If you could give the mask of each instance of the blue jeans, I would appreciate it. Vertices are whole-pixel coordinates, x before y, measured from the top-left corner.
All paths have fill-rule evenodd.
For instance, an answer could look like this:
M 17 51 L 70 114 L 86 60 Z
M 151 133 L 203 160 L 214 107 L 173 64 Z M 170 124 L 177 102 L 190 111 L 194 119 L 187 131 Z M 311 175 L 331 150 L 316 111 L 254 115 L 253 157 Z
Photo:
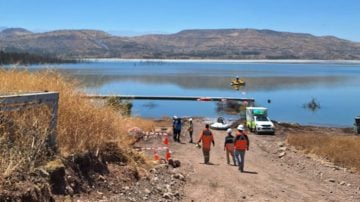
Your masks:
M 234 156 L 236 160 L 237 165 L 239 166 L 239 170 L 242 171 L 244 171 L 244 167 L 245 155 L 245 150 L 235 150 L 234 152 Z

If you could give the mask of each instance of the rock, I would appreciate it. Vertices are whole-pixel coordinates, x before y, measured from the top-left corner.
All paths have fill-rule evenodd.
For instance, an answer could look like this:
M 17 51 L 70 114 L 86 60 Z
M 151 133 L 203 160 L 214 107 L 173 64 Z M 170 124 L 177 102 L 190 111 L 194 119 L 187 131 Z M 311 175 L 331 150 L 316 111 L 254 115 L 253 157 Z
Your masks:
M 104 181 L 107 179 L 102 175 L 99 175 L 98 178 L 99 180 Z
M 172 193 L 168 192 L 167 192 L 163 194 L 163 198 L 167 199 L 171 199 L 172 195 Z
M 279 153 L 278 157 L 281 158 L 285 156 L 286 154 L 286 152 L 282 152 L 280 153 Z
M 168 161 L 169 166 L 170 165 L 174 168 L 180 167 L 181 163 L 179 160 L 175 160 L 171 159 Z
M 347 187 L 350 187 L 351 186 L 350 182 L 348 185 L 347 183 Z
M 130 201 L 136 201 L 136 199 L 131 197 L 126 198 Z
M 286 144 L 283 142 L 278 142 L 277 145 L 278 147 L 282 147 Z
M 180 173 L 176 173 L 176 174 L 172 176 L 176 179 L 178 179 L 184 181 L 185 181 L 185 177 L 181 174 Z
M 167 191 L 171 193 L 172 192 L 171 187 L 168 183 L 166 186 Z
M 329 182 L 335 183 L 336 181 L 337 180 L 331 178 L 326 180 Z
M 73 196 L 74 192 L 73 188 L 70 186 L 66 186 L 65 190 L 66 188 L 66 193 L 71 196 Z
M 161 193 L 162 192 L 162 188 L 159 186 L 156 187 L 157 191 L 159 191 Z
M 156 181 L 154 182 L 158 181 L 159 178 L 157 177 L 155 177 L 150 180 L 152 181 Z
M 121 189 L 128 190 L 131 188 L 129 186 L 126 186 Z
M 146 200 L 149 198 L 146 196 L 145 196 L 141 199 Z
M 282 152 L 287 150 L 287 147 L 281 147 L 277 150 L 280 151 Z
M 160 164 L 156 166 L 156 169 L 167 169 L 169 166 L 166 164 Z M 169 161 L 170 163 L 171 158 Z
M 343 185 L 347 184 L 345 183 L 347 182 L 342 181 L 338 184 Z
M 146 194 L 150 194 L 152 192 L 148 189 L 146 187 L 144 191 Z

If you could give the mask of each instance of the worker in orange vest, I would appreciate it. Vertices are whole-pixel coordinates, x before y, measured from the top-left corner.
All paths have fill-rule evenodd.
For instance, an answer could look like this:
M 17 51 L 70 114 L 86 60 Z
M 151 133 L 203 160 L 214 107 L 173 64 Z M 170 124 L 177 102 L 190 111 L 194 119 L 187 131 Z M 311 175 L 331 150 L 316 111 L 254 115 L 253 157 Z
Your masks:
M 214 138 L 212 133 L 209 128 L 209 124 L 207 124 L 206 123 L 205 128 L 200 134 L 200 135 L 199 139 L 197 143 L 198 145 L 201 141 L 202 143 L 202 147 L 204 158 L 204 162 L 205 164 L 209 164 L 210 157 L 210 153 L 211 143 L 215 146 Z
M 226 151 L 227 164 L 230 164 L 230 157 L 229 157 L 230 155 L 233 161 L 235 167 L 236 165 L 236 164 L 234 156 L 234 136 L 232 134 L 232 130 L 233 129 L 229 128 L 227 130 L 227 136 L 225 137 L 224 146 L 224 151 Z
M 245 155 L 246 150 L 249 150 L 249 141 L 248 137 L 244 132 L 244 126 L 240 124 L 237 128 L 238 132 L 237 130 L 236 136 L 234 140 L 234 145 L 235 149 L 234 154 L 238 167 L 239 165 L 239 169 L 242 173 L 244 171 L 244 167 Z

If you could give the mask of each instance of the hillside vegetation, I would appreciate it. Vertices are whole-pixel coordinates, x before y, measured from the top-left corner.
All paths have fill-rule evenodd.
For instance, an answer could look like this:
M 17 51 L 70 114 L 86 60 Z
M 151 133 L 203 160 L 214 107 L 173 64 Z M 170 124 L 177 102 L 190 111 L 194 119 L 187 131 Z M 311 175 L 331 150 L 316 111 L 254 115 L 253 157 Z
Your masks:
M 58 56 L 64 58 L 90 58 L 88 57 L 97 58 L 109 57 L 120 58 L 154 58 L 163 59 L 167 58 L 184 59 L 295 59 L 322 59 L 326 60 L 343 59 L 360 59 L 360 44 L 331 36 L 315 36 L 310 34 L 281 32 L 269 30 L 245 29 L 219 29 L 197 30 L 186 30 L 173 34 L 162 34 L 148 35 L 133 37 L 124 37 L 114 36 L 103 31 L 91 30 L 61 30 L 42 33 L 35 33 L 22 29 L 7 29 L 0 32 L 0 50 L 11 52 L 27 52 L 37 54 L 49 54 Z
M 63 63 L 73 63 L 78 62 L 75 60 L 71 60 L 61 59 L 56 57 L 39 55 L 32 54 L 26 53 L 6 52 L 0 51 L 0 65 L 15 64 L 22 64 L 26 65 L 31 64 L 44 64 Z

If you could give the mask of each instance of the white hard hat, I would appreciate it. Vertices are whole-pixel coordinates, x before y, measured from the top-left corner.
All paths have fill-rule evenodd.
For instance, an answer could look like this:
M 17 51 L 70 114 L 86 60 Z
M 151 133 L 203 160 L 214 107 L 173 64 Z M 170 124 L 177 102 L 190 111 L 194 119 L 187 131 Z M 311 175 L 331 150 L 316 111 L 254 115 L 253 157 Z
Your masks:
M 175 115 L 172 117 L 175 119 L 179 118 Z
M 192 118 L 189 118 L 189 121 L 192 121 Z
M 227 133 L 231 133 L 232 131 L 231 127 L 230 129 L 229 127 L 227 130 Z
M 244 127 L 241 123 L 237 128 L 237 130 L 239 130 L 243 131 L 244 129 Z

